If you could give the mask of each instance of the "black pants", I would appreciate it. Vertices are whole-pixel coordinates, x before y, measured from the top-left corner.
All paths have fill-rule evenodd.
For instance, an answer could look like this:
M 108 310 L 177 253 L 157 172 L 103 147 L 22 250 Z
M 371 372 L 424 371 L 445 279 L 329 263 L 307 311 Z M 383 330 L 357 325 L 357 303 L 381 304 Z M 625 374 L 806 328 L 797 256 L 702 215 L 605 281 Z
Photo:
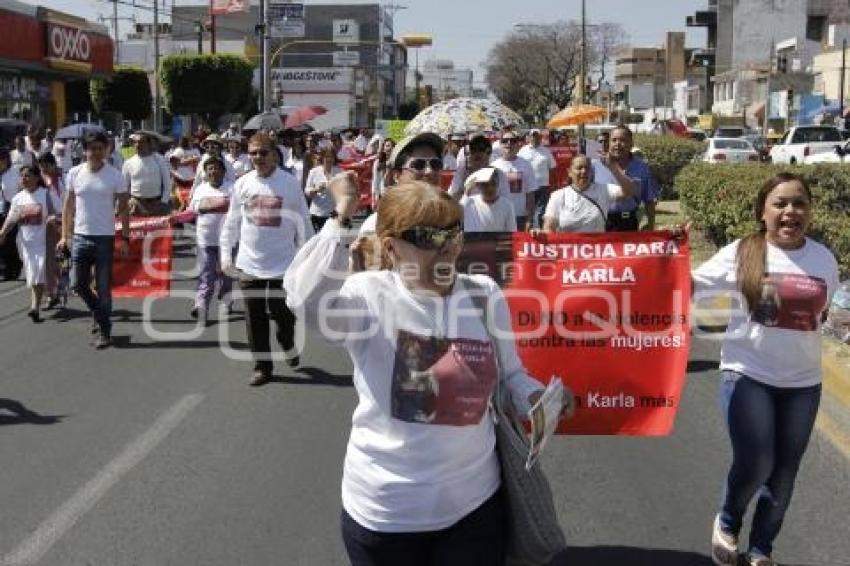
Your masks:
M 16 280 L 20 275 L 22 268 L 22 262 L 18 252 L 16 238 L 18 230 L 17 224 L 9 231 L 3 244 L 0 248 L 0 261 L 2 261 L 4 270 L 3 277 L 7 280 Z M 5 216 L 0 216 L 0 227 L 5 221 Z
M 633 211 L 625 212 L 609 212 L 608 214 L 606 226 L 606 231 L 612 232 L 639 231 L 639 219 L 637 213 L 637 209 Z
M 386 533 L 369 530 L 359 524 L 343 510 L 341 519 L 343 540 L 352 566 L 499 566 L 504 563 L 505 543 L 507 532 L 507 516 L 503 493 L 499 490 L 479 507 L 450 527 L 437 531 L 405 533 Z
M 277 328 L 276 338 L 284 352 L 294 356 L 294 338 L 296 318 L 286 305 L 281 279 L 242 279 L 239 286 L 244 293 L 244 302 L 246 309 L 247 334 L 250 348 L 255 362 L 254 369 L 272 372 L 273 366 L 270 343 L 270 319 L 275 321 Z

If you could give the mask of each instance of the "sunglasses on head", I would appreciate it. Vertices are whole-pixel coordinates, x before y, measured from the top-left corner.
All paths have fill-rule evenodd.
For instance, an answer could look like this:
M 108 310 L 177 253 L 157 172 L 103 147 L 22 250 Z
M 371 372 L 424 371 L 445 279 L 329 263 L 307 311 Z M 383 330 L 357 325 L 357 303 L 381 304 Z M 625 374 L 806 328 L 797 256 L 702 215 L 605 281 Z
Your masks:
M 406 230 L 401 233 L 399 238 L 409 243 L 422 250 L 431 251 L 443 249 L 448 243 L 456 241 L 463 235 L 462 227 L 459 223 L 452 226 L 443 228 L 430 226 L 416 226 Z
M 439 158 L 432 158 L 428 159 L 424 158 L 412 158 L 406 162 L 404 167 L 418 172 L 422 172 L 429 168 L 433 171 L 441 171 L 443 167 L 443 161 Z

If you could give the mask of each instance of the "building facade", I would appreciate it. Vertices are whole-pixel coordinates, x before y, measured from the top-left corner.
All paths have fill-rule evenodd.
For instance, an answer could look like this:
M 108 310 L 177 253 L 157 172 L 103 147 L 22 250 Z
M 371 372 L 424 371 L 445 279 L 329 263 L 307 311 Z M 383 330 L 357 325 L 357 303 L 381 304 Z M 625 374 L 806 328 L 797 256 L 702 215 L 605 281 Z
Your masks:
M 453 61 L 441 59 L 433 59 L 424 62 L 419 71 L 421 87 L 430 87 L 432 102 L 437 102 L 458 97 L 473 97 L 473 70 L 466 68 L 456 68 Z M 407 84 L 411 86 L 415 85 L 415 69 L 410 69 L 407 78 Z
M 113 43 L 104 27 L 69 14 L 12 0 L 3 0 L 0 4 L 0 104 L 0 118 L 11 118 L 33 123 L 41 127 L 59 127 L 67 120 L 66 87 L 70 82 L 88 80 L 92 77 L 102 77 L 111 74 L 113 66 Z

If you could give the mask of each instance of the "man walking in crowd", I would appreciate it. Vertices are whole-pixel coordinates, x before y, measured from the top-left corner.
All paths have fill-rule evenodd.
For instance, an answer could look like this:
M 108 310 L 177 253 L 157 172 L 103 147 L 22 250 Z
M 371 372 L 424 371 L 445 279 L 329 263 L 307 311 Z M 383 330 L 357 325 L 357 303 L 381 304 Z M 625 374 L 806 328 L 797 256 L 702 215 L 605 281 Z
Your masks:
M 645 230 L 655 230 L 655 207 L 659 196 L 659 187 L 646 162 L 632 155 L 633 137 L 630 128 L 621 125 L 612 130 L 609 137 L 608 155 L 610 162 L 619 166 L 636 185 L 633 196 L 614 203 L 608 212 L 607 231 L 638 231 L 640 223 L 638 216 L 640 202 L 644 204 L 647 221 Z M 594 182 L 604 184 L 618 184 L 615 174 L 599 160 L 593 160 Z
M 24 137 L 20 136 L 16 136 L 13 143 L 14 147 L 10 154 L 11 158 L 11 167 L 17 172 L 19 172 L 21 167 L 26 166 L 34 166 L 36 163 L 36 158 L 34 153 L 27 149 Z
M 491 166 L 501 170 L 506 175 L 511 198 L 517 218 L 516 222 L 518 230 L 522 231 L 531 226 L 531 222 L 534 211 L 534 192 L 537 188 L 537 181 L 531 166 L 528 161 L 518 156 L 522 141 L 515 131 L 505 131 L 502 136 L 501 143 L 504 156 L 492 162 Z
M 85 161 L 68 172 L 62 219 L 62 237 L 56 247 L 66 250 L 70 248 L 72 263 L 72 286 L 92 313 L 94 320 L 93 332 L 98 335 L 94 344 L 97 349 L 103 349 L 111 345 L 111 325 L 112 298 L 111 281 L 115 233 L 114 214 L 116 199 L 122 226 L 120 242 L 122 256 L 128 253 L 129 238 L 128 189 L 122 173 L 106 162 L 109 143 L 106 134 L 99 132 L 87 135 L 84 141 Z M 96 293 L 91 290 L 91 275 L 94 266 Z
M 551 171 L 557 167 L 557 162 L 549 149 L 541 144 L 541 134 L 539 130 L 533 129 L 528 133 L 527 144 L 520 149 L 518 155 L 530 163 L 534 173 L 538 187 L 534 192 L 534 213 L 530 225 L 536 228 L 542 227 L 543 218 L 551 188 L 549 180 Z
M 217 134 L 209 134 L 201 143 L 201 148 L 204 152 L 199 161 L 195 174 L 193 189 L 207 180 L 204 166 L 207 160 L 213 157 L 217 158 L 223 161 L 225 165 L 225 182 L 234 183 L 237 177 L 232 167 L 223 156 L 224 150 L 224 144 Z
M 152 138 L 148 133 L 138 132 L 131 136 L 136 154 L 126 160 L 122 168 L 125 186 L 129 193 L 129 214 L 133 216 L 163 216 L 168 214 L 170 210 L 171 188 L 170 170 L 164 158 L 158 153 L 154 151 Z
M 242 176 L 235 185 L 220 239 L 221 269 L 227 273 L 233 271 L 232 249 L 239 243 L 235 264 L 240 286 L 244 294 L 248 340 L 254 360 L 254 373 L 250 385 L 259 386 L 271 381 L 273 368 L 269 332 L 270 318 L 275 321 L 277 328 L 276 336 L 289 366 L 296 368 L 300 361 L 295 342 L 295 317 L 286 305 L 282 290 L 283 277 L 297 251 L 314 233 L 300 184 L 294 176 L 278 167 L 274 141 L 267 134 L 257 133 L 249 140 L 249 153 L 255 170 Z
M 6 148 L 0 148 L 0 226 L 5 221 L 10 209 L 10 203 L 21 187 L 19 169 L 13 168 L 10 151 Z M 22 264 L 16 244 L 17 224 L 9 232 L 7 237 L 0 247 L 0 261 L 2 261 L 4 270 L 3 277 L 5 281 L 15 281 L 19 276 L 22 268 Z
M 27 126 L 25 141 L 25 145 L 27 150 L 37 157 L 38 157 L 43 153 L 50 151 L 51 148 L 47 141 L 43 139 L 38 128 L 37 128 L 31 124 Z

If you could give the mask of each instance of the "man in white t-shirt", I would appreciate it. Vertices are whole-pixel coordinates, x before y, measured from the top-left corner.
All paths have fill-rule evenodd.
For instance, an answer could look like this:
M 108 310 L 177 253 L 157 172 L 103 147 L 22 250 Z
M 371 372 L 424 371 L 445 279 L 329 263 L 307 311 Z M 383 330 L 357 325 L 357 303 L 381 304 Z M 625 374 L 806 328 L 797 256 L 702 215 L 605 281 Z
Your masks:
M 56 246 L 60 249 L 70 250 L 72 262 L 72 287 L 92 312 L 95 324 L 92 332 L 99 334 L 94 344 L 97 349 L 103 349 L 111 344 L 111 322 L 112 300 L 111 283 L 115 230 L 114 212 L 116 200 L 122 225 L 122 230 L 120 242 L 122 255 L 128 255 L 130 234 L 127 185 L 121 173 L 106 161 L 109 142 L 107 136 L 101 132 L 88 134 L 84 140 L 85 161 L 69 171 L 66 181 L 66 195 L 63 209 L 62 226 L 62 237 Z M 91 288 L 92 267 L 95 273 L 96 293 Z
M 551 171 L 557 167 L 557 162 L 549 149 L 541 144 L 541 135 L 539 130 L 531 129 L 527 137 L 527 144 L 520 149 L 518 155 L 528 161 L 531 165 L 537 181 L 538 188 L 534 193 L 534 207 L 533 222 L 535 228 L 542 227 L 543 216 L 551 189 L 550 182 Z
M 458 167 L 447 192 L 454 198 L 458 200 L 464 195 L 465 182 L 470 175 L 480 169 L 490 166 L 492 149 L 490 141 L 482 134 L 476 134 L 470 139 L 469 144 L 463 149 L 466 156 L 463 160 L 458 160 Z M 506 175 L 499 175 L 499 195 L 509 198 L 510 192 Z M 477 191 L 477 188 L 472 190 Z
M 515 210 L 517 229 L 522 231 L 531 225 L 530 221 L 534 211 L 534 192 L 537 188 L 537 181 L 531 166 L 528 161 L 517 155 L 522 143 L 522 138 L 514 131 L 505 131 L 500 139 L 505 156 L 492 162 L 491 166 L 500 169 L 507 177 L 511 200 Z
M 465 194 L 460 203 L 464 210 L 464 220 L 463 224 L 464 232 L 516 232 L 516 221 L 514 209 L 510 199 L 503 197 L 499 194 L 499 178 L 505 175 L 499 170 L 491 167 L 487 167 L 478 170 L 469 176 L 465 183 Z
M 163 156 L 154 151 L 153 140 L 150 134 L 143 132 L 136 132 L 130 138 L 135 148 L 135 154 L 124 162 L 122 169 L 124 180 L 129 196 L 129 213 L 133 216 L 163 216 L 168 214 L 170 210 L 171 194 L 171 184 L 170 169 Z
M 13 143 L 14 146 L 10 154 L 13 169 L 18 172 L 22 166 L 32 166 L 36 165 L 36 158 L 34 153 L 27 149 L 24 137 L 20 136 L 16 136 Z
M 279 167 L 274 141 L 266 134 L 258 133 L 249 140 L 248 150 L 254 169 L 241 177 L 235 184 L 220 238 L 220 257 L 223 272 L 234 272 L 231 251 L 239 243 L 235 264 L 235 270 L 244 298 L 249 345 L 254 361 L 254 373 L 250 385 L 259 386 L 271 381 L 273 366 L 269 334 L 271 318 L 275 321 L 277 329 L 276 336 L 288 365 L 296 368 L 300 361 L 295 342 L 295 317 L 287 306 L 281 289 L 284 275 L 299 248 L 314 234 L 300 182 L 292 175 Z

